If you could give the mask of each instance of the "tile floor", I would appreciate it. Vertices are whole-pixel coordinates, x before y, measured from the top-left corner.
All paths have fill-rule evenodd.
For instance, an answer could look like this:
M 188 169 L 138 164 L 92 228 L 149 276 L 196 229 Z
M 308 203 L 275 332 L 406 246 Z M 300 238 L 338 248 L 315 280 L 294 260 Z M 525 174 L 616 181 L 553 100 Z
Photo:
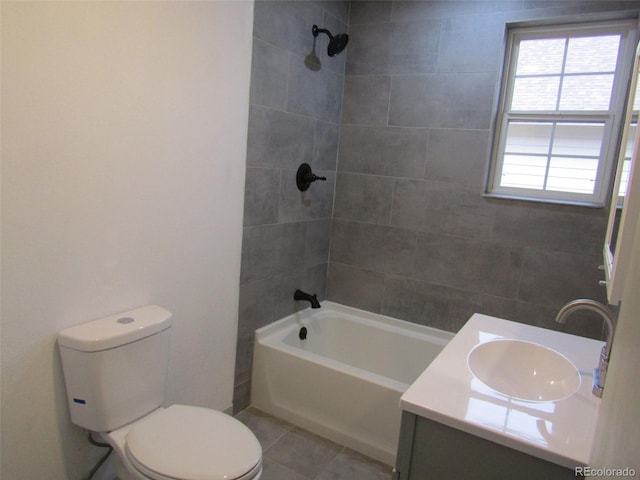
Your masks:
M 391 467 L 371 459 L 345 447 L 309 432 L 251 407 L 237 414 L 237 418 L 252 430 L 262 445 L 263 451 L 263 474 L 260 480 L 389 480 L 391 476 Z

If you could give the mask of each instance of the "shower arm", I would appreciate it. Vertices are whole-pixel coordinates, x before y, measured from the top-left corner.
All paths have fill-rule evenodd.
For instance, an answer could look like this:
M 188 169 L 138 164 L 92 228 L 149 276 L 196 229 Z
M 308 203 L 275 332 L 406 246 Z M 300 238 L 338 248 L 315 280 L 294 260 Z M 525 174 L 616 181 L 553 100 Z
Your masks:
M 317 25 L 313 25 L 312 29 L 312 33 L 314 37 L 317 37 L 319 33 L 325 33 L 329 38 L 331 40 L 333 39 L 333 35 L 331 34 L 329 30 L 322 28 L 318 28 Z

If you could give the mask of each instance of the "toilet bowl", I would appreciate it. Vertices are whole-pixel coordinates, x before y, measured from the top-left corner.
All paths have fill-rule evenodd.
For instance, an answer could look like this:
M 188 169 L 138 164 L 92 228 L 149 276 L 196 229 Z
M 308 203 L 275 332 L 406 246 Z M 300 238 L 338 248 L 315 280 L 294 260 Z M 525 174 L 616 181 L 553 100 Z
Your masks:
M 262 471 L 261 448 L 253 433 L 239 421 L 223 413 L 204 408 L 180 405 L 173 405 L 167 408 L 160 408 L 132 423 L 111 432 L 101 434 L 102 438 L 113 447 L 117 455 L 116 468 L 119 480 L 259 480 Z
M 73 423 L 96 433 L 114 448 L 116 469 L 120 480 L 259 480 L 262 470 L 262 451 L 258 440 L 244 424 L 230 416 L 212 409 L 178 404 L 163 408 L 171 329 L 171 313 L 159 306 L 151 305 L 62 330 L 58 336 L 69 409 Z

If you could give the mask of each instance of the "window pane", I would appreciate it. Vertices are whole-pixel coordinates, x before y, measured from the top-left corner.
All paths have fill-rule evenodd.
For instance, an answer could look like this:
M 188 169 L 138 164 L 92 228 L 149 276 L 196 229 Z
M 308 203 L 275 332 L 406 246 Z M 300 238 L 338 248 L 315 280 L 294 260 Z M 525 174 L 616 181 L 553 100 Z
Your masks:
M 618 51 L 620 40 L 620 35 L 612 35 L 610 36 L 584 37 L 572 38 L 569 41 L 565 71 L 567 73 L 614 72 L 616 67 Z
M 584 124 L 570 123 L 558 123 L 555 130 L 552 154 L 557 155 L 587 156 L 596 157 L 600 156 L 605 123 L 588 123 Z
M 583 123 L 573 122 L 511 121 L 508 125 L 500 186 L 566 192 L 593 194 L 605 126 L 604 122 L 599 123 L 587 122 Z M 551 144 L 551 153 L 548 152 Z
M 551 159 L 547 183 L 547 190 L 552 190 L 566 192 L 593 194 L 598 165 L 598 160 L 590 158 L 573 158 L 553 157 Z
M 517 62 L 516 75 L 560 74 L 564 55 L 565 41 L 564 37 L 559 39 L 547 39 L 525 40 L 520 42 Z
M 614 75 L 609 73 L 608 75 L 584 75 L 568 76 L 564 78 L 560 106 L 560 110 L 577 110 L 581 111 L 590 110 L 594 110 L 609 111 Z
M 531 111 L 556 110 L 560 76 L 550 76 L 548 77 L 528 77 L 515 79 L 514 88 L 511 104 L 511 111 Z
M 550 141 L 552 132 L 552 123 L 548 122 L 544 123 L 540 122 L 509 122 L 505 150 L 508 153 L 517 153 L 540 154 L 547 155 L 549 152 Z
M 503 165 L 500 186 L 536 189 L 541 190 L 544 186 L 544 181 L 546 170 L 547 157 L 522 155 L 513 155 L 505 154 L 503 161 Z

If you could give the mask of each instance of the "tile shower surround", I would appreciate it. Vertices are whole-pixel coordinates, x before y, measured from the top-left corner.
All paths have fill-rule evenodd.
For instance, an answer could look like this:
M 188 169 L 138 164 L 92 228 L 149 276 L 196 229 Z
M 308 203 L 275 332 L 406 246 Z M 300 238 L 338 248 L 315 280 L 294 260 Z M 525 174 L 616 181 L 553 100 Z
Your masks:
M 333 58 L 326 56 L 327 35 L 317 36 L 315 51 L 323 66 L 319 71 L 311 71 L 305 67 L 304 59 L 313 50 L 314 40 L 311 31 L 313 24 L 329 29 L 334 34 L 348 31 L 349 1 L 265 1 L 257 0 L 254 7 L 254 34 L 249 122 L 238 336 L 233 410 L 238 411 L 248 406 L 254 330 L 305 306 L 293 300 L 293 292 L 298 288 L 325 298 L 330 238 L 346 55 L 342 54 Z M 297 190 L 295 176 L 298 166 L 304 162 L 309 163 L 316 174 L 327 177 L 325 182 L 316 182 L 304 193 Z
M 274 2 L 258 0 L 255 5 L 253 57 L 238 342 L 234 404 L 237 412 L 248 405 L 254 330 L 303 307 L 291 299 L 296 287 L 343 304 L 455 332 L 474 311 L 556 329 L 553 319 L 559 307 L 571 299 L 585 297 L 606 301 L 598 268 L 606 225 L 606 209 L 492 199 L 482 197 L 505 23 L 606 13 L 639 11 L 639 1 L 519 0 L 493 1 L 310 1 Z M 318 37 L 317 53 L 322 63 L 321 71 L 311 72 L 304 67 L 304 58 L 312 49 L 311 27 L 315 23 L 337 33 L 348 31 L 351 40 L 345 51 L 332 59 L 326 56 L 326 38 Z M 295 169 L 305 161 L 328 180 L 302 194 L 295 189 Z M 598 339 L 602 333 L 602 323 L 575 315 L 562 329 Z

